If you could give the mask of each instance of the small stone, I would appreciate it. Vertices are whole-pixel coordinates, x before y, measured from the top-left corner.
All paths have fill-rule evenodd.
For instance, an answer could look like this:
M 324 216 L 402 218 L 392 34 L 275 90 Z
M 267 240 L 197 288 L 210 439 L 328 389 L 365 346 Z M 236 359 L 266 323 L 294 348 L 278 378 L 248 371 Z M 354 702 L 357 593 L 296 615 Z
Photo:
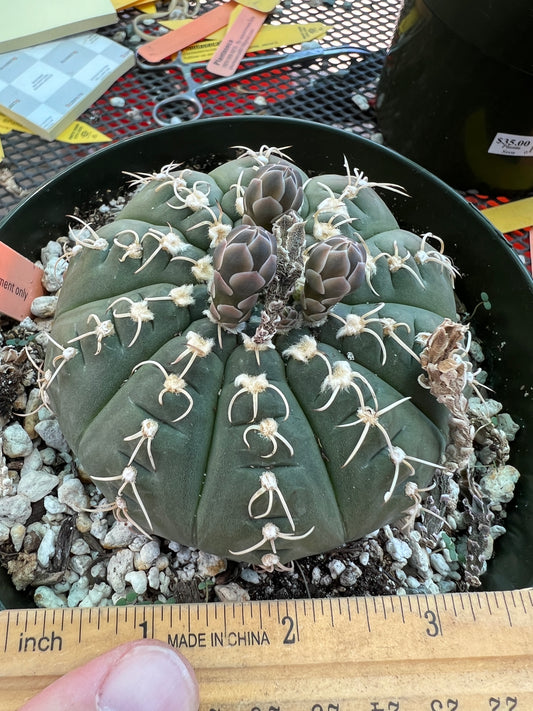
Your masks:
M 76 478 L 72 478 L 70 479 L 66 479 L 61 486 L 59 486 L 57 494 L 59 501 L 74 510 L 79 510 L 84 508 L 88 508 L 89 501 L 82 482 Z
M 72 555 L 86 555 L 90 554 L 90 547 L 86 541 L 82 538 L 78 538 L 72 543 L 70 551 Z
M 514 467 L 510 465 L 504 465 L 493 470 L 488 476 L 482 477 L 480 484 L 482 490 L 486 492 L 493 503 L 507 503 L 512 500 L 515 486 L 520 476 L 519 471 Z
M 107 566 L 104 561 L 100 561 L 94 565 L 90 570 L 90 574 L 92 578 L 96 579 L 105 577 L 107 570 Z
M 30 307 L 32 315 L 41 318 L 51 318 L 55 313 L 58 297 L 56 296 L 41 296 L 34 299 Z
M 360 555 L 358 560 L 361 565 L 366 566 L 368 565 L 370 559 L 370 555 L 368 551 L 363 551 Z
M 218 574 L 226 570 L 227 565 L 226 560 L 218 557 L 218 556 L 200 551 L 198 557 L 197 566 L 198 574 L 203 578 L 210 577 L 214 577 Z
M 159 555 L 160 553 L 160 546 L 158 541 L 152 540 L 145 543 L 134 557 L 135 569 L 145 571 L 150 569 Z
M 70 560 L 70 565 L 72 569 L 76 573 L 81 576 L 85 575 L 90 568 L 93 562 L 93 558 L 89 555 L 73 555 Z
M 116 521 L 106 534 L 102 542 L 103 547 L 107 549 L 118 549 L 127 547 L 135 538 L 137 534 L 133 528 L 126 523 Z
M 63 283 L 64 274 L 68 266 L 66 260 L 60 258 L 60 259 L 53 260 L 45 266 L 41 281 L 46 291 L 54 295 L 61 287 Z
M 55 554 L 55 550 L 56 535 L 52 528 L 48 528 L 40 543 L 37 553 L 37 559 L 42 568 L 46 568 L 50 562 L 50 558 Z
M 147 576 L 145 571 L 141 570 L 135 570 L 126 574 L 124 578 L 126 582 L 128 582 L 136 593 L 140 595 L 144 594 L 147 590 L 148 582 Z
M 413 531 L 408 534 L 412 553 L 408 564 L 425 580 L 431 578 L 431 570 L 429 554 L 425 548 L 420 545 L 420 533 Z
M 103 601 L 109 598 L 111 594 L 111 590 L 110 586 L 103 582 L 94 585 L 89 591 L 85 598 L 77 605 L 81 608 L 101 606 Z
M 321 567 L 315 566 L 312 571 L 311 574 L 311 581 L 314 585 L 318 585 L 320 582 L 322 576 L 322 572 L 320 568 Z
M 24 552 L 28 553 L 32 553 L 37 551 L 41 542 L 41 538 L 36 531 L 27 531 L 23 543 L 23 548 Z
M 441 553 L 430 553 L 430 562 L 433 569 L 439 574 L 445 577 L 450 573 L 450 567 Z
M 21 477 L 18 487 L 18 493 L 26 495 L 31 502 L 36 502 L 41 500 L 57 487 L 59 482 L 59 477 L 42 469 L 38 469 L 27 473 Z
M 45 246 L 41 248 L 41 261 L 44 267 L 53 262 L 62 256 L 62 249 L 60 244 L 56 241 L 49 241 Z
M 0 522 L 10 527 L 17 523 L 25 524 L 32 512 L 31 503 L 27 496 L 18 493 L 12 496 L 7 496 L 0 498 Z
M 67 603 L 68 607 L 76 607 L 86 596 L 88 592 L 89 586 L 88 578 L 86 576 L 82 576 L 72 585 L 68 594 Z
M 41 421 L 35 425 L 35 430 L 47 446 L 61 452 L 68 450 L 68 445 L 61 431 L 57 419 L 53 418 L 49 418 Z
M 514 422 L 510 415 L 506 413 L 502 413 L 497 416 L 497 427 L 503 431 L 509 441 L 514 441 L 516 434 L 520 428 L 518 424 Z
M 413 576 L 407 576 L 406 581 L 405 581 L 407 586 L 412 589 L 417 589 L 420 585 L 421 584 L 419 580 Z
M 133 552 L 126 548 L 123 548 L 112 555 L 108 563 L 107 576 L 107 581 L 113 590 L 117 593 L 124 593 L 126 588 L 125 575 L 133 570 Z
M 149 587 L 155 590 L 158 590 L 160 585 L 160 572 L 155 566 L 150 568 L 147 575 L 147 579 Z
M 468 399 L 468 410 L 474 415 L 479 418 L 489 420 L 500 412 L 502 408 L 502 404 L 492 399 L 481 400 L 479 397 L 473 397 Z
M 39 421 L 38 409 L 42 403 L 39 388 L 34 388 L 29 392 L 25 408 L 25 415 L 23 423 L 23 426 L 29 437 L 33 440 L 38 436 L 35 430 L 35 426 Z
M 90 532 L 93 522 L 87 512 L 80 512 L 76 518 L 76 529 L 81 533 L 86 533 Z M 46 506 L 46 500 L 45 502 L 45 508 Z
M 5 523 L 0 523 L 0 543 L 4 543 L 9 540 L 10 536 L 10 527 L 4 524 Z
M 33 582 L 35 576 L 35 572 L 37 568 L 37 554 L 34 552 L 27 553 L 23 552 L 14 559 L 7 562 L 7 566 L 8 572 L 15 587 L 19 591 L 24 589 Z
M 390 556 L 396 561 L 404 563 L 411 557 L 412 551 L 408 543 L 397 538 L 393 537 L 388 540 L 385 547 Z
M 241 579 L 246 582 L 252 584 L 258 584 L 261 582 L 261 578 L 257 572 L 252 568 L 247 567 L 243 568 L 240 574 Z
M 341 561 L 337 559 L 332 559 L 328 564 L 328 568 L 329 568 L 332 579 L 337 579 L 346 569 L 346 565 Z
M 23 524 L 17 523 L 11 528 L 10 534 L 13 545 L 16 552 L 20 551 L 22 547 L 26 533 L 26 528 Z M 0 532 L 0 538 L 1 536 L 1 530 Z
M 91 523 L 90 530 L 91 535 L 97 539 L 101 541 L 104 539 L 109 529 L 108 523 L 106 519 L 98 517 Z
M 34 595 L 34 601 L 37 607 L 49 609 L 66 607 L 67 604 L 63 596 L 58 595 L 55 591 L 46 586 L 40 586 L 36 588 Z
M 114 107 L 118 107 L 120 108 L 125 106 L 126 102 L 126 101 L 123 97 L 119 96 L 114 96 L 116 97 L 111 97 L 109 100 L 109 104 Z
M 340 584 L 345 587 L 350 587 L 356 584 L 359 579 L 362 575 L 362 571 L 359 567 L 355 565 L 351 565 L 340 575 L 339 580 Z
M 57 515 L 66 512 L 67 508 L 65 505 L 60 503 L 56 496 L 50 495 L 45 496 L 43 501 L 45 509 L 49 514 L 53 515 Z
M 233 582 L 225 585 L 215 585 L 214 588 L 215 593 L 221 602 L 238 602 L 249 601 L 250 597 L 247 591 L 241 588 L 237 583 Z
M 16 423 L 6 427 L 3 432 L 2 439 L 2 451 L 7 457 L 14 458 L 27 457 L 33 450 L 33 443 L 29 435 L 20 424 Z

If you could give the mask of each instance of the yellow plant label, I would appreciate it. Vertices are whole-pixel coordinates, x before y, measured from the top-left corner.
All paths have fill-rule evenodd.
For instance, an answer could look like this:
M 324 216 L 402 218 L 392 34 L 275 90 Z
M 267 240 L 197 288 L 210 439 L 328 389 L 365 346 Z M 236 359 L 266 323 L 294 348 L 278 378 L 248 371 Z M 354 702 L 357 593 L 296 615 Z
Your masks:
M 271 12 L 277 5 L 279 0 L 235 0 L 240 4 L 246 7 L 267 13 Z
M 61 142 L 75 144 L 108 142 L 112 140 L 103 133 L 94 128 L 82 121 L 75 121 L 70 125 L 55 139 Z M 0 134 L 7 134 L 14 130 L 20 132 L 33 134 L 32 131 L 6 116 L 0 114 Z
M 156 11 L 156 7 L 155 3 L 151 2 L 147 2 L 147 0 L 111 0 L 115 10 L 122 10 L 127 9 L 133 7 L 137 7 L 141 10 L 145 12 L 149 12 Z M 150 6 L 154 10 L 148 10 L 143 6 Z
M 0 162 L 2 162 L 4 157 L 5 157 L 5 154 L 3 148 L 1 140 L 0 142 Z
M 81 121 L 75 121 L 60 134 L 56 139 L 56 140 L 67 143 L 74 144 L 93 143 L 108 142 L 112 139 L 98 130 Z
M 528 228 L 533 226 L 533 197 L 528 197 L 518 200 L 484 209 L 482 213 L 495 227 L 503 233 L 511 232 L 516 230 Z
M 258 52 L 280 47 L 290 46 L 321 38 L 327 34 L 328 26 L 320 22 L 280 25 L 263 25 L 250 46 L 247 52 Z M 203 40 L 196 43 L 182 50 L 182 60 L 187 63 L 208 61 L 213 55 L 225 35 L 225 28 L 211 34 Z M 173 20 L 160 23 L 174 30 L 191 20 Z

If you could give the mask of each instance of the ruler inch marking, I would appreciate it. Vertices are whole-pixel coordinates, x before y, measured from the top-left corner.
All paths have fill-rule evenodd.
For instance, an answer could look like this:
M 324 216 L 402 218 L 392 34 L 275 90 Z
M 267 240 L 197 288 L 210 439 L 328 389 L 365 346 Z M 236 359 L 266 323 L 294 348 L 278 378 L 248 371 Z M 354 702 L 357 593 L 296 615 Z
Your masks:
M 364 599 L 364 603 L 366 616 L 367 628 L 369 633 L 371 633 L 372 632 L 368 608 L 368 599 L 365 595 Z
M 4 653 L 7 653 L 9 634 L 10 630 L 11 618 L 11 612 L 7 610 L 7 621 L 5 627 L 4 649 Z
M 507 613 L 509 624 L 511 628 L 513 627 L 513 623 L 510 610 L 507 601 L 507 596 L 503 594 L 503 600 L 505 609 Z

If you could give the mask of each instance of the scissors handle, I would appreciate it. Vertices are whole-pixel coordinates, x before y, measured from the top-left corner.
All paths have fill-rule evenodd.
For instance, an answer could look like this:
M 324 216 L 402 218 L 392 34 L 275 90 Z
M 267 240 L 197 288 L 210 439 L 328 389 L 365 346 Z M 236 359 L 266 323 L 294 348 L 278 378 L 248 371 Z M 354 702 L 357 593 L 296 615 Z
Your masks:
M 314 46 L 291 53 L 279 55 L 275 58 L 265 62 L 259 65 L 245 68 L 228 77 L 219 77 L 202 83 L 198 83 L 195 89 L 196 92 L 217 87 L 223 85 L 260 73 L 267 72 L 276 68 L 282 67 L 297 63 L 303 63 L 317 58 L 337 56 L 343 54 L 370 54 L 369 50 L 348 45 L 340 45 L 336 47 L 330 47 Z M 242 62 L 250 60 L 244 58 Z
M 200 92 L 238 81 L 249 76 L 255 75 L 297 63 L 305 63 L 318 58 L 323 58 L 348 54 L 370 54 L 369 50 L 349 45 L 341 45 L 332 47 L 313 46 L 288 54 L 278 55 L 273 59 L 261 62 L 265 57 L 259 56 L 243 59 L 243 62 L 250 61 L 257 61 L 257 65 L 245 68 L 228 77 L 219 77 L 203 82 L 193 82 L 189 71 L 183 73 L 187 86 L 187 90 L 157 102 L 153 110 L 154 121 L 161 126 L 174 125 L 172 120 L 166 121 L 160 118 L 159 113 L 162 107 L 174 103 L 187 102 L 196 110 L 190 121 L 200 118 L 203 113 L 203 107 L 196 94 Z M 178 57 L 178 65 L 184 70 L 183 64 Z M 188 69 L 194 68 L 194 64 L 187 64 Z M 168 68 L 174 65 L 170 62 Z M 195 66 L 205 66 L 203 63 Z

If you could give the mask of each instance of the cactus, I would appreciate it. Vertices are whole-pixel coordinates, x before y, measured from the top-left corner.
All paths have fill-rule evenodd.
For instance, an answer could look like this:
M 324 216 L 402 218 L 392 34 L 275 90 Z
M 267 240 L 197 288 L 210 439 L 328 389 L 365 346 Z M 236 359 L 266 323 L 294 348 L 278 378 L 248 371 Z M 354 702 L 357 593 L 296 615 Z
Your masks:
M 68 270 L 61 292 L 41 383 L 44 404 L 53 410 L 85 476 L 91 477 L 109 502 L 108 509 L 147 535 L 154 534 L 230 558 L 283 570 L 291 560 L 331 549 L 393 522 L 406 521 L 443 463 L 450 414 L 424 386 L 420 356 L 430 335 L 446 319 L 456 319 L 453 283 L 456 271 L 440 248 L 430 246 L 431 235 L 418 236 L 401 228 L 374 187 L 359 171 L 310 178 L 277 149 L 262 147 L 258 152 L 250 150 L 205 174 L 172 163 L 155 175 L 133 175 L 136 192 L 114 221 L 94 231 L 90 225 L 76 225 Z

